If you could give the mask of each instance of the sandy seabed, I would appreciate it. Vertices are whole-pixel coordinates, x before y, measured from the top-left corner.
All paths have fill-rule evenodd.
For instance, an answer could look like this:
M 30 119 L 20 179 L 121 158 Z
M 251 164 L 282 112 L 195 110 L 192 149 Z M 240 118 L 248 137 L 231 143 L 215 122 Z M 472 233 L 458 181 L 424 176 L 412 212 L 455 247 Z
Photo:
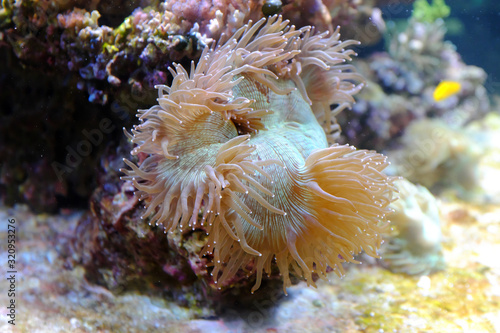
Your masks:
M 65 268 L 65 260 L 59 255 L 69 244 L 81 212 L 70 212 L 61 215 L 33 214 L 24 206 L 0 207 L 0 234 L 1 262 L 0 299 L 1 311 L 0 332 L 204 332 L 432 332 L 500 332 L 500 205 L 474 205 L 447 199 L 440 202 L 444 243 L 445 270 L 428 276 L 415 277 L 392 273 L 369 261 L 361 265 L 348 265 L 345 277 L 341 279 L 332 273 L 330 281 L 318 281 L 318 289 L 307 287 L 304 282 L 290 288 L 286 297 L 272 298 L 253 305 L 251 310 L 239 307 L 218 317 L 209 309 L 202 310 L 185 308 L 161 298 L 146 296 L 133 292 L 116 294 L 85 281 L 83 268 L 77 266 L 72 269 Z M 11 282 L 9 278 L 7 235 L 8 221 L 14 218 L 16 222 L 15 303 L 15 326 L 8 323 Z

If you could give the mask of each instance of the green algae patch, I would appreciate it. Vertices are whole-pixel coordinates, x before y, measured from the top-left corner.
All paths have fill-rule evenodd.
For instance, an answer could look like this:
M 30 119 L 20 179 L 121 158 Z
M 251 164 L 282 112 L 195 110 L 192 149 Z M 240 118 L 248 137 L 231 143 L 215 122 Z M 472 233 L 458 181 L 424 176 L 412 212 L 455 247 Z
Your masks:
M 490 331 L 492 326 L 489 316 L 499 310 L 500 298 L 491 292 L 491 281 L 493 274 L 487 267 L 475 263 L 466 268 L 449 267 L 444 271 L 428 276 L 411 276 L 396 274 L 374 267 L 366 267 L 353 269 L 348 272 L 345 280 L 338 284 L 336 290 L 339 294 L 339 298 L 348 300 L 353 302 L 352 312 L 354 316 L 354 322 L 362 332 L 433 331 Z
M 414 8 L 412 16 L 415 19 L 420 22 L 428 22 L 430 23 L 435 21 L 438 19 L 444 19 L 450 15 L 450 7 L 446 5 L 445 0 L 432 0 L 432 3 L 430 3 L 426 0 L 418 0 L 414 2 Z

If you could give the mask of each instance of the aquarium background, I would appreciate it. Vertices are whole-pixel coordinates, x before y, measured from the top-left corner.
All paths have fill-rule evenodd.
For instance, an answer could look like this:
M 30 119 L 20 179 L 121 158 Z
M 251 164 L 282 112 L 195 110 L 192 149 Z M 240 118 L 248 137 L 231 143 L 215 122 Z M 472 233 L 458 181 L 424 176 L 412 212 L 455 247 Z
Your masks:
M 455 1 L 447 3 L 450 8 L 450 16 L 446 19 L 446 23 L 448 30 L 446 39 L 452 42 L 457 48 L 458 53 L 461 55 L 465 63 L 483 68 L 488 74 L 488 79 L 485 85 L 487 89 L 493 93 L 498 93 L 499 89 L 500 74 L 497 63 L 497 57 L 500 46 L 499 27 L 496 23 L 499 20 L 500 10 L 499 4 L 492 0 L 490 1 Z M 382 6 L 381 8 L 386 18 L 390 18 L 397 21 L 408 19 L 411 15 L 413 9 L 412 5 L 397 4 Z M 383 44 L 381 43 L 376 47 L 383 48 Z
M 246 0 L 115 0 L 111 1 L 51 0 L 3 0 L 0 11 L 0 332 L 461 332 L 500 332 L 500 112 L 499 107 L 500 79 L 500 2 L 493 0 L 463 1 L 441 0 Z M 268 34 L 259 41 L 267 48 L 241 52 L 256 57 L 243 71 L 247 86 L 213 85 L 219 96 L 203 99 L 210 94 L 187 84 L 183 90 L 177 83 L 188 79 L 192 61 L 199 64 L 203 50 L 247 24 L 278 13 L 298 28 L 312 24 L 319 33 L 330 29 L 330 38 L 314 44 L 313 65 L 300 56 L 310 51 L 303 40 L 277 48 Z M 277 221 L 269 211 L 293 207 L 297 217 L 291 234 L 260 234 L 256 239 L 274 239 L 282 251 L 269 250 L 261 261 L 241 243 L 252 242 L 248 217 L 242 219 L 245 233 L 238 230 L 236 216 L 251 206 L 256 224 Z M 249 135 L 255 147 L 246 146 L 245 140 L 226 143 L 225 167 L 217 168 L 214 164 L 176 167 L 176 156 L 166 156 L 185 142 L 188 157 L 216 159 L 210 149 L 188 150 L 218 137 L 229 121 L 237 136 Z M 312 148 L 292 158 L 289 149 L 308 147 L 300 136 L 315 132 L 314 149 L 331 152 L 315 165 L 312 158 L 300 169 L 306 176 L 296 192 L 276 193 L 280 202 L 272 201 L 271 179 L 284 183 L 296 162 L 314 153 Z M 227 103 L 245 103 L 224 94 L 223 87 L 244 100 L 248 95 L 278 115 L 301 114 L 294 126 L 303 126 L 282 146 L 280 132 L 269 126 L 268 110 L 227 112 Z M 228 226 L 215 230 L 203 220 L 220 223 L 208 210 L 209 188 L 225 199 Z M 182 202 L 180 188 L 189 182 L 191 173 L 212 183 L 195 183 L 207 191 L 198 211 L 193 207 L 197 191 Z M 182 118 L 190 127 L 179 127 L 182 108 L 225 116 L 205 123 L 221 125 L 213 127 Z M 246 163 L 269 141 L 280 162 L 279 167 Z M 240 201 L 231 207 L 227 195 L 216 184 L 222 180 Z M 164 212 L 158 196 L 171 193 L 172 206 Z M 360 40 L 361 44 L 337 42 L 334 28 L 339 25 L 341 40 Z M 343 235 L 337 243 L 327 243 L 328 235 Z M 240 71 L 237 59 L 228 57 L 229 66 Z M 218 253 L 211 249 L 222 243 L 231 246 Z M 301 53 L 282 55 L 293 46 L 301 49 Z M 310 254 L 303 263 L 298 259 L 300 252 Z M 257 92 L 251 90 L 253 80 L 259 81 Z M 258 63 L 265 52 L 276 52 Z M 154 142 L 167 137 L 165 147 Z M 274 75 L 283 81 L 273 87 Z M 153 131 L 163 123 L 168 130 Z M 222 237 L 230 228 L 235 236 Z M 280 54 L 288 60 L 274 63 Z M 146 162 L 151 155 L 161 159 Z

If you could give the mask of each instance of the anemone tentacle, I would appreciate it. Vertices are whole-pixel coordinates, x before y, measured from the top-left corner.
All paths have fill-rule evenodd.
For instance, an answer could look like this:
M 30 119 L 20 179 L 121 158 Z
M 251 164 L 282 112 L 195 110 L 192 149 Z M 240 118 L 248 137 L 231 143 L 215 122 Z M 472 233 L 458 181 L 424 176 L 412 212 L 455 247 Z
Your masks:
M 381 173 L 387 164 L 385 157 L 372 151 L 357 150 L 349 146 L 335 145 L 328 147 L 340 130 L 334 115 L 354 103 L 353 95 L 361 89 L 363 80 L 353 67 L 345 64 L 355 53 L 345 48 L 358 43 L 354 41 L 340 41 L 338 28 L 330 37 L 327 33 L 316 34 L 311 27 L 296 29 L 278 15 L 242 27 L 231 38 L 222 37 L 218 44 L 204 50 L 198 63 L 192 63 L 189 72 L 177 63 L 171 70 L 173 77 L 172 86 L 158 86 L 158 105 L 139 111 L 140 124 L 134 127 L 128 136 L 135 145 L 131 155 L 142 153 L 150 155 L 138 166 L 128 160 L 124 179 L 131 180 L 147 207 L 143 215 L 152 224 L 163 225 L 165 232 L 203 227 L 209 235 L 202 253 L 213 255 L 213 279 L 220 285 L 227 283 L 239 269 L 249 269 L 257 275 L 253 291 L 260 287 L 263 272 L 270 273 L 274 258 L 283 277 L 285 291 L 290 284 L 290 269 L 313 285 L 312 273 L 316 272 L 324 279 L 328 265 L 341 275 L 343 261 L 356 262 L 354 256 L 363 250 L 374 257 L 381 242 L 381 233 L 387 225 L 385 217 L 394 198 L 393 179 Z

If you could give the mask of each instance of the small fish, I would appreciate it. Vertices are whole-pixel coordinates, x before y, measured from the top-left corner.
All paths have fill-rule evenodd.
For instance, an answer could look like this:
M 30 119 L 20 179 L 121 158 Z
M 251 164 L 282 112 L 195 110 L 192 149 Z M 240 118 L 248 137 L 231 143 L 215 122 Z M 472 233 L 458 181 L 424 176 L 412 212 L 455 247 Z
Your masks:
M 433 97 L 436 102 L 442 101 L 459 92 L 461 88 L 461 84 L 459 82 L 455 81 L 441 81 L 435 89 L 433 93 Z

